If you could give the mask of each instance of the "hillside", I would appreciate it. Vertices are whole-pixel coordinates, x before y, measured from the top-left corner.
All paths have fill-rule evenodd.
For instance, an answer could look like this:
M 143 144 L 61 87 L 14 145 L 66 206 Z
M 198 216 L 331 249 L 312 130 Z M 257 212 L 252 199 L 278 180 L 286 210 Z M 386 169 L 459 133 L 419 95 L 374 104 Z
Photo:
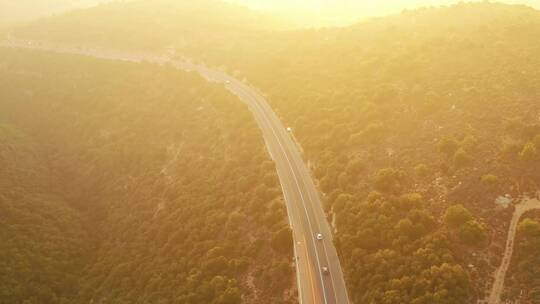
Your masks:
M 505 210 L 494 203 L 496 198 L 507 195 L 513 198 L 539 190 L 540 173 L 540 68 L 540 12 L 523 6 L 480 3 L 410 11 L 391 17 L 375 19 L 345 28 L 280 32 L 252 31 L 253 27 L 239 21 L 238 35 L 228 35 L 227 27 L 210 29 L 216 36 L 195 37 L 188 32 L 206 33 L 208 27 L 180 26 L 174 30 L 179 35 L 164 35 L 150 40 L 149 32 L 163 33 L 163 24 L 144 25 L 137 33 L 124 25 L 98 39 L 74 22 L 62 24 L 61 29 L 70 28 L 77 36 L 49 31 L 47 22 L 13 31 L 19 37 L 74 43 L 107 45 L 112 40 L 111 47 L 165 49 L 173 46 L 178 53 L 217 66 L 224 65 L 260 88 L 293 132 L 302 147 L 323 192 L 326 211 L 335 224 L 336 240 L 352 299 L 356 303 L 474 303 L 488 292 L 492 274 L 501 259 L 512 206 Z M 508 297 L 516 297 L 516 289 L 536 297 L 538 273 L 526 271 L 536 261 L 533 256 L 536 234 L 524 235 L 512 271 L 513 279 L 507 281 Z M 59 19 L 49 19 L 50 24 L 71 18 L 67 15 Z M 126 30 L 135 36 L 122 38 Z M 148 14 L 140 10 L 141 21 Z
M 16 1 L 8 0 L 0 0 L 0 27 L 9 26 L 20 23 L 29 21 L 36 18 L 45 17 L 56 13 L 60 13 L 79 8 L 91 7 L 105 2 L 109 0 L 20 0 Z
M 70 42 L 85 45 L 102 45 L 110 47 L 148 49 L 164 49 L 173 46 L 180 48 L 192 48 L 195 44 L 198 49 L 207 49 L 220 45 L 224 47 L 233 47 L 235 41 L 239 39 L 246 41 L 264 32 L 291 27 L 293 23 L 283 18 L 260 12 L 217 0 L 201 0 L 197 1 L 181 0 L 158 0 L 154 1 L 140 0 L 126 2 L 114 2 L 94 8 L 80 10 L 50 18 L 42 19 L 19 28 L 14 31 L 17 36 L 38 40 Z
M 344 30 L 325 30 L 317 32 L 288 34 L 295 43 L 281 49 L 273 48 L 259 64 L 241 67 L 249 79 L 257 83 L 293 128 L 309 159 L 314 164 L 313 171 L 326 195 L 326 207 L 330 215 L 335 215 L 338 240 L 353 296 L 360 303 L 392 297 L 389 303 L 415 302 L 422 303 L 433 291 L 421 295 L 407 292 L 422 275 L 409 269 L 400 269 L 397 265 L 424 265 L 425 269 L 442 266 L 443 262 L 431 258 L 427 264 L 422 253 L 434 250 L 429 240 L 436 236 L 443 239 L 435 247 L 449 248 L 449 256 L 465 270 L 471 281 L 469 292 L 458 303 L 471 303 L 488 291 L 490 280 L 486 280 L 500 262 L 510 211 L 498 209 L 494 199 L 507 193 L 515 198 L 524 193 L 536 193 L 540 180 L 540 158 L 536 151 L 540 144 L 539 61 L 536 54 L 540 48 L 537 38 L 540 34 L 540 12 L 525 7 L 487 4 L 463 5 L 442 9 L 426 9 L 364 23 Z M 394 197 L 408 193 L 418 193 L 423 197 L 421 208 L 439 223 L 417 228 L 418 219 L 410 218 L 411 213 L 396 206 Z M 455 229 L 442 224 L 445 210 L 453 204 L 462 204 L 474 214 L 476 220 L 466 220 Z M 385 261 L 386 269 L 361 266 L 371 261 Z M 394 240 L 403 228 L 407 234 L 405 246 Z M 462 289 L 439 287 L 457 295 Z M 526 295 L 535 285 L 521 285 Z M 393 205 L 398 209 L 388 215 Z
M 294 303 L 295 296 L 292 251 L 286 213 L 274 166 L 265 150 L 260 132 L 246 107 L 220 86 L 207 83 L 198 76 L 148 64 L 134 64 L 28 51 L 0 49 L 0 167 L 0 248 L 0 303 L 81 303 L 98 302 L 131 303 Z M 282 278 L 269 284 L 269 276 Z
M 364 23 L 344 30 L 326 30 L 317 32 L 289 34 L 294 44 L 271 52 L 258 64 L 241 67 L 249 79 L 257 83 L 293 128 L 309 159 L 314 164 L 313 171 L 326 195 L 326 207 L 330 215 L 335 215 L 339 246 L 353 297 L 360 303 L 392 297 L 389 303 L 415 302 L 435 303 L 429 297 L 436 291 L 446 290 L 455 295 L 468 290 L 457 303 L 471 303 L 489 290 L 490 276 L 502 257 L 510 210 L 500 210 L 494 202 L 496 197 L 508 194 L 515 198 L 524 193 L 536 193 L 540 180 L 540 158 L 536 151 L 540 144 L 539 61 L 536 55 L 540 47 L 536 37 L 540 37 L 540 12 L 525 7 L 487 4 L 463 5 L 442 9 L 426 9 Z M 423 265 L 425 270 L 444 265 L 434 257 L 450 257 L 466 271 L 471 283 L 468 288 L 428 287 L 426 292 L 410 293 L 412 287 L 422 281 L 423 270 L 400 269 L 398 265 Z M 418 193 L 423 197 L 420 209 L 432 216 L 437 224 L 417 226 L 418 218 L 411 218 L 411 213 L 396 206 L 394 197 L 408 193 Z M 445 210 L 456 203 L 463 205 L 475 215 L 454 228 L 442 224 Z M 435 236 L 440 240 L 434 248 L 449 248 L 449 253 L 439 253 L 425 260 L 434 247 L 430 242 Z M 388 268 L 363 266 L 377 260 Z M 407 234 L 404 245 L 394 239 L 401 233 Z M 526 295 L 535 285 L 521 284 Z
M 492 282 L 490 278 L 501 259 L 511 212 L 496 205 L 495 198 L 506 195 L 516 198 L 525 193 L 536 193 L 540 180 L 540 157 L 537 151 L 540 146 L 540 96 L 538 60 L 540 29 L 540 12 L 526 7 L 483 3 L 457 5 L 447 8 L 418 10 L 387 18 L 376 19 L 347 28 L 277 33 L 259 37 L 256 50 L 249 54 L 242 52 L 250 42 L 238 42 L 237 50 L 214 52 L 194 51 L 191 55 L 216 65 L 226 64 L 260 87 L 286 122 L 292 127 L 320 184 L 330 219 L 335 219 L 338 246 L 352 297 L 355 302 L 420 303 L 471 303 L 484 297 Z M 507 290 L 521 290 L 525 295 L 533 294 L 535 278 L 537 272 L 527 274 L 529 280 L 507 281 Z M 457 222 L 445 220 L 452 211 L 462 215 Z M 437 277 L 439 271 L 451 274 L 441 281 Z M 525 267 L 520 267 L 514 275 L 523 278 Z M 413 203 L 409 201 L 412 193 L 418 194 Z M 434 286 L 426 282 L 444 282 Z M 400 265 L 415 265 L 411 269 Z
M 540 301 L 540 270 L 538 267 L 540 260 L 538 253 L 540 249 L 540 215 L 537 211 L 536 216 L 522 220 L 518 228 L 519 233 L 517 250 L 510 273 L 508 277 L 511 281 L 512 287 L 507 294 L 507 298 L 515 298 L 522 297 L 528 299 L 533 303 Z

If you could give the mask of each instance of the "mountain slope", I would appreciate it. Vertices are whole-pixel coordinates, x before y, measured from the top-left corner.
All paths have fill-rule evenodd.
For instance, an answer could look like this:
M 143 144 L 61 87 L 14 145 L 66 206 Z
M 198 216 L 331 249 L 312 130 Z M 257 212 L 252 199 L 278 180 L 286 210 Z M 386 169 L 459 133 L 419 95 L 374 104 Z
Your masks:
M 380 18 L 345 28 L 283 32 L 257 32 L 245 35 L 192 39 L 182 44 L 178 38 L 155 41 L 158 48 L 175 47 L 178 52 L 214 65 L 224 65 L 247 78 L 265 92 L 301 144 L 318 180 L 330 219 L 335 220 L 336 238 L 353 300 L 360 303 L 474 303 L 489 291 L 490 277 L 502 257 L 505 235 L 511 212 L 493 203 L 500 196 L 516 197 L 538 190 L 540 165 L 539 82 L 540 13 L 527 7 L 485 3 L 417 10 L 386 18 Z M 95 39 L 72 23 L 83 39 L 64 36 L 36 36 L 27 28 L 15 33 L 27 37 L 36 37 L 70 43 L 107 44 L 107 39 Z M 113 35 L 114 47 L 145 47 Z M 147 34 L 140 34 L 141 41 L 150 41 Z M 160 33 L 164 27 L 157 25 L 151 28 Z M 525 277 L 522 267 L 514 276 Z M 520 256 L 522 262 L 534 259 Z
M 291 33 L 284 38 L 295 42 L 280 48 L 268 48 L 263 60 L 254 58 L 232 62 L 251 80 L 257 83 L 292 127 L 312 163 L 322 191 L 326 193 L 327 210 L 336 220 L 339 244 L 353 299 L 362 303 L 374 301 L 433 303 L 429 296 L 447 289 L 449 295 L 460 296 L 458 303 L 472 303 L 489 289 L 489 277 L 500 261 L 510 212 L 496 208 L 495 198 L 508 194 L 515 197 L 538 190 L 540 164 L 537 152 L 540 125 L 538 115 L 540 94 L 537 52 L 540 46 L 534 38 L 540 35 L 540 12 L 525 7 L 487 4 L 463 4 L 444 9 L 426 9 L 364 23 L 345 29 L 331 29 L 308 33 Z M 471 283 L 468 295 L 454 285 L 413 289 L 423 280 L 425 272 L 412 269 L 399 270 L 398 265 L 421 265 L 438 269 L 445 264 L 438 257 L 450 257 L 466 271 Z M 443 222 L 445 210 L 454 204 L 462 204 L 475 215 L 455 228 L 444 224 L 415 226 L 419 219 L 394 198 L 411 192 L 421 193 L 423 203 L 416 207 Z M 368 265 L 374 261 L 393 266 L 383 269 Z M 435 249 L 449 248 L 449 252 L 423 255 Z M 401 233 L 407 237 L 404 244 L 396 239 Z M 434 236 L 439 241 L 430 244 Z
M 30 38 L 38 40 L 61 41 L 82 44 L 97 44 L 122 48 L 133 47 L 145 49 L 163 49 L 171 46 L 182 47 L 191 46 L 195 44 L 200 47 L 209 47 L 216 44 L 230 45 L 233 41 L 239 38 L 246 39 L 253 37 L 258 33 L 288 27 L 290 23 L 280 18 L 232 4 L 216 0 L 189 1 L 161 0 L 153 1 L 138 0 L 129 2 L 115 2 L 90 9 L 75 11 L 52 18 L 43 19 L 14 30 L 17 36 Z
M 0 49 L 0 100 L 0 160 L 3 169 L 0 174 L 0 220 L 1 224 L 0 303 L 74 303 L 103 302 L 257 303 L 264 302 L 292 303 L 295 298 L 291 247 L 278 241 L 290 233 L 284 204 L 273 164 L 267 154 L 258 128 L 244 105 L 218 85 L 208 84 L 198 76 L 148 64 L 135 64 L 26 51 Z M 279 281 L 268 283 L 268 277 L 281 277 Z
M 61 13 L 73 9 L 95 6 L 97 4 L 106 2 L 108 0 L 36 0 L 21 0 L 17 1 L 7 0 L 0 0 L 0 27 L 9 26 L 16 23 L 27 22 L 33 19 L 47 16 L 56 13 Z

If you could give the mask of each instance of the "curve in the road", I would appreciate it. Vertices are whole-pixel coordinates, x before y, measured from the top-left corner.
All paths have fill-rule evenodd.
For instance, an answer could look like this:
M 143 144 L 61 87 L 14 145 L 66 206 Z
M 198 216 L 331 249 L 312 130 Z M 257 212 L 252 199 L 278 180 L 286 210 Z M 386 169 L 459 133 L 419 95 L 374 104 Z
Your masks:
M 274 160 L 287 206 L 290 225 L 293 231 L 295 259 L 300 303 L 307 304 L 349 304 L 349 300 L 342 270 L 332 238 L 331 230 L 322 207 L 320 198 L 310 173 L 302 158 L 298 148 L 285 128 L 264 97 L 253 88 L 240 81 L 233 78 L 223 72 L 215 70 L 183 60 L 171 60 L 167 56 L 145 53 L 121 52 L 102 49 L 58 46 L 25 41 L 8 41 L 0 45 L 5 47 L 26 48 L 63 53 L 84 55 L 99 58 L 137 62 L 146 61 L 161 64 L 171 64 L 177 68 L 189 71 L 196 71 L 209 81 L 223 83 L 227 89 L 240 98 L 251 110 L 262 132 L 269 154 Z M 315 239 L 318 232 L 324 236 L 323 240 Z M 323 271 L 323 267 L 327 267 L 329 272 Z
M 278 149 L 284 157 L 285 162 L 281 164 L 279 159 L 273 159 L 279 165 L 285 165 L 284 171 L 278 167 L 278 171 L 286 174 L 290 174 L 293 182 L 292 191 L 298 190 L 297 195 L 300 200 L 296 203 L 294 199 L 285 200 L 292 203 L 287 205 L 289 209 L 294 209 L 302 215 L 306 215 L 304 218 L 308 224 L 303 227 L 309 232 L 303 234 L 304 244 L 310 243 L 313 248 L 317 246 L 313 240 L 312 236 L 316 234 L 315 230 L 306 208 L 306 200 L 302 191 L 300 191 L 301 187 L 295 168 L 283 141 L 283 137 L 280 137 L 264 111 L 257 102 L 256 98 L 251 101 L 252 94 L 244 88 L 240 88 L 244 85 L 232 81 L 228 88 L 234 93 L 238 95 L 241 99 L 249 102 L 248 104 L 259 122 L 260 127 L 264 130 L 269 130 L 273 138 L 269 140 L 267 138 L 267 143 L 275 142 Z M 321 267 L 313 267 L 316 271 L 320 284 L 317 289 L 322 293 L 322 298 L 324 303 L 329 303 L 328 298 L 327 291 L 323 284 L 324 280 Z M 318 250 L 313 250 L 315 261 L 315 265 L 322 265 Z M 287 188 L 292 188 L 287 185 L 287 181 L 282 181 L 282 185 L 285 193 Z M 313 282 L 310 287 L 314 294 L 314 298 L 317 298 Z M 312 274 L 312 269 L 313 264 L 308 265 L 308 272 Z M 304 209 L 299 212 L 297 203 L 300 203 Z M 295 227 L 294 220 L 291 219 L 291 226 Z M 311 275 L 309 280 L 313 281 L 313 275 Z M 284 180 L 283 174 L 279 177 Z M 289 171 L 290 173 L 284 172 Z M 251 103 L 254 100 L 256 101 Z
M 253 90 L 242 83 L 228 78 L 229 84 L 229 89 L 245 101 L 247 101 L 257 120 L 261 120 L 260 125 L 263 130 L 270 130 L 279 147 L 281 154 L 285 156 L 286 163 L 280 164 L 280 159 L 274 159 L 277 165 L 278 171 L 290 171 L 294 185 L 293 189 L 298 190 L 299 200 L 287 200 L 289 211 L 295 210 L 300 213 L 299 223 L 303 222 L 304 230 L 303 234 L 312 256 L 312 261 L 319 280 L 322 301 L 309 301 L 304 303 L 348 303 L 344 282 L 341 289 L 336 288 L 336 277 L 341 274 L 341 270 L 332 265 L 329 258 L 327 241 L 315 241 L 314 236 L 318 233 L 329 230 L 327 222 L 319 204 L 323 220 L 313 210 L 318 206 L 314 205 L 320 202 L 317 194 L 314 201 L 314 185 L 312 184 L 313 189 L 309 189 L 307 181 L 311 181 L 309 174 L 306 175 L 307 169 L 299 156 L 299 152 L 288 134 L 264 99 Z M 322 266 L 328 267 L 331 273 L 323 275 Z M 321 229 L 321 220 L 327 225 L 326 229 Z M 249 95 L 247 100 L 239 92 Z M 282 181 L 282 185 L 286 188 L 286 181 Z M 336 290 L 345 291 L 340 293 Z M 292 225 L 294 230 L 294 219 Z M 329 232 L 327 236 L 331 239 Z M 312 268 L 308 266 L 308 271 Z M 281 165 L 285 165 L 284 169 Z M 302 207 L 298 207 L 299 203 Z
M 540 209 L 540 200 L 537 198 L 532 198 L 525 197 L 520 203 L 516 205 L 510 224 L 506 244 L 504 255 L 501 264 L 495 273 L 495 279 L 489 296 L 486 302 L 489 304 L 499 304 L 502 292 L 503 292 L 504 288 L 505 277 L 510 264 L 514 248 L 514 242 L 519 221 L 523 214 L 531 210 Z

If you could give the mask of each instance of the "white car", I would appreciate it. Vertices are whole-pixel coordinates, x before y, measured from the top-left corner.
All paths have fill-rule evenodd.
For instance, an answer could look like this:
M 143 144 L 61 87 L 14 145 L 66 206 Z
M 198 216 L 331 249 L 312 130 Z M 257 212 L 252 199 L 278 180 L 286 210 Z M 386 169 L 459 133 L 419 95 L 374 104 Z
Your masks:
M 288 132 L 292 132 L 292 128 L 290 127 L 288 127 L 287 130 Z
M 324 266 L 323 268 L 322 266 L 322 270 L 323 274 L 328 275 L 329 274 L 329 270 L 328 267 Z
M 226 84 L 230 84 L 232 82 L 230 80 L 226 80 L 225 82 Z
M 317 240 L 323 240 L 323 235 L 320 233 L 319 232 L 316 236 Z

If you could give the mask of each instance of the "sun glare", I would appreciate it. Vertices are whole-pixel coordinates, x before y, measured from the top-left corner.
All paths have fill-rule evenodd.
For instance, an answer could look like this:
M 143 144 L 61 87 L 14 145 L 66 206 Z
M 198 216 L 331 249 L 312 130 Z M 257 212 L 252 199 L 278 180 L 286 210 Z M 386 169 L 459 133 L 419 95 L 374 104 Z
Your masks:
M 443 6 L 450 5 L 461 2 L 482 2 L 480 1 L 443 0 L 386 0 L 382 1 L 364 0 L 227 0 L 230 2 L 244 5 L 257 10 L 268 10 L 281 13 L 285 15 L 308 18 L 304 23 L 312 25 L 345 25 L 366 18 L 394 14 L 406 9 L 414 9 L 419 7 L 434 6 Z M 496 1 L 489 2 L 500 2 L 510 4 L 523 4 L 538 8 L 540 8 L 540 0 L 518 0 Z

